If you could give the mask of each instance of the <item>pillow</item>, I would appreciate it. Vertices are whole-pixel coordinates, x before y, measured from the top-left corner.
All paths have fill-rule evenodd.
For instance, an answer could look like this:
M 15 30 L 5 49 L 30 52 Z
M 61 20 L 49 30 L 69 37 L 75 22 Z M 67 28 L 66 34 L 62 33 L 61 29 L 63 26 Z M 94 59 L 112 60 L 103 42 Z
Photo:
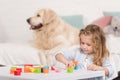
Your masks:
M 120 12 L 104 12 L 102 13 L 106 16 L 112 16 L 120 18 Z
M 83 28 L 84 27 L 83 22 L 83 16 L 79 15 L 74 15 L 70 16 L 61 16 L 62 19 L 69 24 L 79 29 Z
M 92 24 L 94 24 L 100 26 L 102 28 L 103 28 L 110 24 L 112 17 L 113 16 L 105 16 L 103 17 L 102 17 L 92 22 Z

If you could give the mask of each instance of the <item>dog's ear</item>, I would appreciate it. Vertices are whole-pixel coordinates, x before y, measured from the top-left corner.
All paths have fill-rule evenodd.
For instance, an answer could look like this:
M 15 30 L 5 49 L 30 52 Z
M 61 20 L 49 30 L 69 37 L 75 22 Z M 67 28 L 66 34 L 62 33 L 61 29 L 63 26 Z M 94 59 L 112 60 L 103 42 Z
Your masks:
M 56 19 L 57 15 L 54 11 L 50 9 L 46 9 L 44 12 L 44 16 L 43 20 L 44 24 L 48 24 L 52 22 L 52 21 Z

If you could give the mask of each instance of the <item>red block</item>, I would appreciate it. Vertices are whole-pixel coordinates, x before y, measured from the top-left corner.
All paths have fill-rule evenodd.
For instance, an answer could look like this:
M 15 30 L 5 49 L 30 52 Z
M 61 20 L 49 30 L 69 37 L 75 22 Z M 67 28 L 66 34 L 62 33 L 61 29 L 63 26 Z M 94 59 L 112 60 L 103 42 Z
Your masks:
M 16 68 L 16 70 L 22 72 L 22 68 Z
M 51 70 L 55 70 L 55 67 L 53 66 L 51 66 Z
M 14 73 L 15 76 L 20 76 L 21 75 L 21 71 L 19 70 L 15 70 Z

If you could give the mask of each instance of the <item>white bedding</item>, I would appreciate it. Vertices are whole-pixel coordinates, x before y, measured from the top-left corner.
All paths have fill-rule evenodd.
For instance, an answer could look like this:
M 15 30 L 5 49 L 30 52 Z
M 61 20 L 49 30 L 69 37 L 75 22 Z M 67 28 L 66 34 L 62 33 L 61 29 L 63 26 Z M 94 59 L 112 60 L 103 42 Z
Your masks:
M 107 35 L 107 46 L 109 50 L 111 57 L 115 65 L 116 70 L 119 71 L 120 71 L 120 37 L 117 37 L 113 35 L 109 35 L 108 37 Z
M 21 64 L 40 64 L 40 60 L 38 55 L 38 51 L 34 48 L 28 45 L 19 44 L 11 43 L 0 43 L 0 64 L 5 65 Z
M 112 54 L 120 54 L 120 37 L 117 37 L 113 35 L 109 35 L 108 37 L 107 35 L 107 46 L 109 50 L 111 53 Z
M 116 70 L 116 71 L 120 71 L 120 55 L 118 54 L 111 54 L 111 55 L 113 59 L 112 59 L 114 63 Z

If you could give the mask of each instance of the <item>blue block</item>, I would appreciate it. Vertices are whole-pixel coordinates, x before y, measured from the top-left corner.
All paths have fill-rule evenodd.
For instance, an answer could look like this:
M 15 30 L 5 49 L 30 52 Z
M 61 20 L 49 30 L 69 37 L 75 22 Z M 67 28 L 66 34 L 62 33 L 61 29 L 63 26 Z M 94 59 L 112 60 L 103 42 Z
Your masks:
M 78 70 L 79 69 L 77 65 L 76 67 L 75 65 L 74 70 Z

